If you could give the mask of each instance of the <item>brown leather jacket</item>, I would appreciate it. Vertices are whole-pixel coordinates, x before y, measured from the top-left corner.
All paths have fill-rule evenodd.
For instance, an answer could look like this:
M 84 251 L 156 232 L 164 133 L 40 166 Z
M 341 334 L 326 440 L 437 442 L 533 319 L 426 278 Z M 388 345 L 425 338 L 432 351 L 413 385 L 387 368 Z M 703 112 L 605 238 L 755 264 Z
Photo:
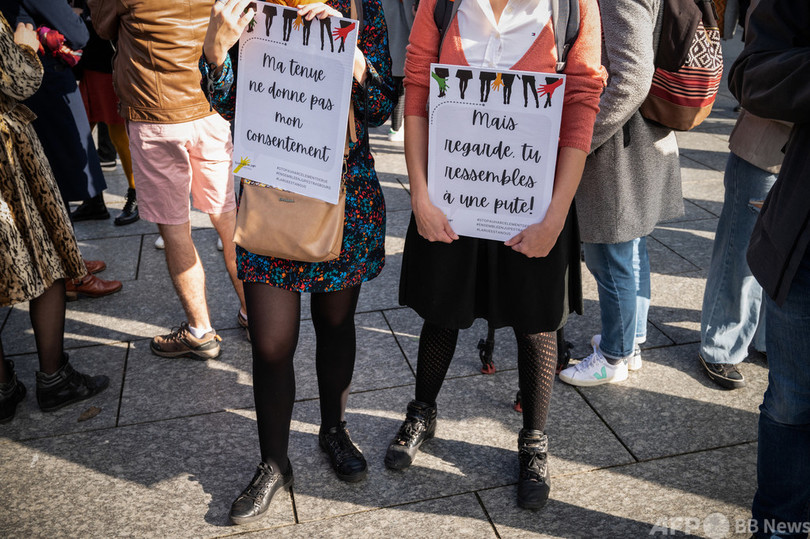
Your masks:
M 88 0 L 93 25 L 100 37 L 117 41 L 117 49 L 113 64 L 113 83 L 120 102 L 120 113 L 126 120 L 159 123 L 180 123 L 194 120 L 213 114 L 201 89 L 198 63 L 211 10 L 212 0 Z

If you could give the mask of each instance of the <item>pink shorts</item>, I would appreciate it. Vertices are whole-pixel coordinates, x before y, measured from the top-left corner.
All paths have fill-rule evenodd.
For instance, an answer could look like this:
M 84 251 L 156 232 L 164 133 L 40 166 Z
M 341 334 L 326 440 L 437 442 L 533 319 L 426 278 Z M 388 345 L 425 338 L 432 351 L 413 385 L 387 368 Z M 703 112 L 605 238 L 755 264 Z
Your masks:
M 172 225 L 187 223 L 190 219 L 190 195 L 195 208 L 208 214 L 221 214 L 236 209 L 231 169 L 232 155 L 232 145 L 229 123 L 216 113 L 197 120 L 175 124 L 164 124 L 127 121 L 134 176 L 137 189 L 139 211 L 142 218 L 155 223 Z

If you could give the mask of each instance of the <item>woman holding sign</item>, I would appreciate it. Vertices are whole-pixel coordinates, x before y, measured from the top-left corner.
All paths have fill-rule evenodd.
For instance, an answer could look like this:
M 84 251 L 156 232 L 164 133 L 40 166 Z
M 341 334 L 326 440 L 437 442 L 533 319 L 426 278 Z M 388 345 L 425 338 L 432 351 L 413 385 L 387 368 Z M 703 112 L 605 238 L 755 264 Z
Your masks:
M 357 482 L 366 476 L 366 460 L 349 437 L 344 416 L 355 359 L 355 337 L 354 316 L 361 283 L 377 276 L 384 263 L 385 207 L 368 145 L 367 125 L 378 126 L 385 122 L 393 106 L 391 98 L 393 91 L 384 19 L 379 0 L 362 0 L 362 14 L 365 24 L 361 29 L 354 54 L 352 100 L 357 141 L 350 143 L 343 176 L 346 194 L 343 242 L 338 258 L 327 262 L 302 262 L 259 255 L 237 246 L 238 276 L 244 283 L 253 355 L 254 393 L 261 454 L 261 462 L 252 480 L 231 507 L 230 518 L 236 524 L 251 522 L 265 512 L 275 492 L 293 485 L 293 472 L 287 453 L 295 386 L 293 359 L 299 333 L 301 292 L 311 292 L 311 311 L 316 334 L 316 361 L 321 411 L 320 446 L 328 455 L 339 479 Z M 220 0 L 213 6 L 211 21 L 204 43 L 201 67 L 212 104 L 227 120 L 233 118 L 235 88 L 228 49 L 236 43 L 254 14 L 248 0 Z M 305 21 L 326 20 L 330 16 L 349 16 L 351 0 L 334 0 L 330 6 L 320 3 L 301 6 L 298 13 Z M 344 40 L 349 31 L 338 32 L 335 37 Z
M 571 205 L 584 167 L 603 83 L 600 55 L 599 13 L 594 2 L 579 0 L 579 34 L 567 57 L 565 94 L 551 203 L 543 220 L 529 226 L 506 242 L 459 236 L 428 195 L 427 180 L 429 122 L 425 111 L 430 89 L 431 63 L 484 68 L 488 71 L 513 70 L 555 74 L 557 58 L 550 0 L 531 0 L 513 6 L 515 0 L 464 0 L 448 28 L 440 51 L 440 32 L 434 20 L 435 0 L 422 0 L 413 25 L 406 61 L 405 151 L 411 189 L 412 217 L 406 238 L 400 288 L 400 303 L 412 307 L 424 320 L 419 343 L 415 399 L 408 404 L 406 419 L 389 446 L 385 460 L 388 469 L 404 469 L 411 464 L 421 444 L 435 434 L 437 410 L 436 400 L 455 350 L 459 329 L 470 327 L 476 318 L 485 318 L 492 327 L 512 327 L 518 342 L 519 383 L 523 401 L 523 427 L 518 436 L 519 462 L 518 505 L 535 510 L 543 506 L 549 495 L 548 440 L 544 432 L 557 358 L 555 331 L 564 324 L 570 311 L 581 311 L 579 240 Z

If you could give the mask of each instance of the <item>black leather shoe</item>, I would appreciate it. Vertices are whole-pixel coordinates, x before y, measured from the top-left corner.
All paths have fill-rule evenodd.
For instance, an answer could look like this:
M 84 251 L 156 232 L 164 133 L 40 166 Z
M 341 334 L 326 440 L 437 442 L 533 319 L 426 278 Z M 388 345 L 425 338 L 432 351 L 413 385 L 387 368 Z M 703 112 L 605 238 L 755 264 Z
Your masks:
M 519 458 L 518 505 L 522 508 L 536 510 L 542 508 L 547 502 L 550 491 L 550 478 L 547 461 L 548 443 L 547 435 L 538 430 L 522 429 L 519 434 L 518 444 Z
M 105 376 L 92 376 L 76 372 L 68 361 L 68 357 L 65 353 L 62 366 L 54 373 L 49 375 L 41 372 L 36 373 L 37 388 L 36 392 L 38 405 L 43 412 L 51 412 L 73 403 L 92 397 L 107 388 L 110 380 Z
M 5 360 L 6 370 L 9 381 L 5 383 L 0 383 L 0 424 L 9 422 L 14 418 L 17 406 L 24 398 L 26 394 L 26 388 L 17 378 L 14 368 L 14 363 L 10 360 Z
M 82 202 L 82 203 L 76 210 L 71 213 L 71 220 L 75 222 L 90 220 L 101 220 L 108 219 L 110 216 L 105 204 L 102 193 L 99 194 Z
M 259 519 L 267 510 L 275 492 L 282 488 L 288 490 L 293 486 L 294 480 L 292 468 L 288 460 L 287 465 L 288 471 L 282 474 L 273 470 L 270 466 L 263 462 L 258 465 L 256 473 L 250 483 L 236 499 L 232 504 L 229 517 L 233 524 L 245 524 Z
M 125 204 L 121 212 L 114 220 L 114 225 L 121 226 L 131 224 L 139 220 L 139 213 L 136 195 L 136 190 L 133 188 L 128 188 Z
M 737 364 L 719 363 L 707 363 L 699 352 L 699 360 L 703 368 L 711 380 L 721 387 L 727 389 L 738 389 L 746 386 L 746 382 L 743 375 L 739 370 Z
M 401 470 L 411 465 L 422 443 L 434 436 L 436 427 L 437 407 L 414 399 L 408 404 L 406 418 L 396 435 L 389 445 L 385 458 L 385 464 L 388 469 Z
M 346 422 L 342 421 L 337 427 L 333 427 L 326 430 L 322 428 L 319 433 L 319 443 L 322 450 L 329 456 L 333 469 L 341 480 L 349 482 L 357 482 L 367 477 L 367 464 L 365 458 L 352 441 L 346 428 Z

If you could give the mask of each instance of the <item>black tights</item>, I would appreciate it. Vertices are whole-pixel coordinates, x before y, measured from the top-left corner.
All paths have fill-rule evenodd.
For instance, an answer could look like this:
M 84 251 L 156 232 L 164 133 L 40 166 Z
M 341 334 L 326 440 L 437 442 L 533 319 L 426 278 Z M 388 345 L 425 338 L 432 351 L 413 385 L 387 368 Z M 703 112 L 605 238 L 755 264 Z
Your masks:
M 61 365 L 64 351 L 63 346 L 65 319 L 65 279 L 59 279 L 40 296 L 30 301 L 29 306 L 29 315 L 34 333 L 41 373 L 51 374 L 57 371 Z M 10 374 L 6 371 L 4 352 L 0 340 L 0 383 L 7 382 Z
M 519 387 L 521 391 L 523 412 L 523 427 L 529 429 L 544 430 L 547 417 L 557 359 L 557 347 L 555 332 L 531 334 L 526 334 L 515 330 L 518 352 Z M 454 353 L 458 336 L 458 330 L 445 328 L 425 322 L 421 331 L 418 355 L 415 399 L 430 404 L 435 403 Z
M 286 471 L 290 425 L 295 394 L 295 381 L 293 359 L 298 340 L 300 323 L 300 293 L 289 291 L 259 283 L 244 283 L 247 312 L 252 343 L 254 391 L 260 447 L 262 460 L 275 470 Z M 338 425 L 343 419 L 354 367 L 356 343 L 354 315 L 360 290 L 360 285 L 342 291 L 311 294 L 311 310 L 316 336 L 316 367 L 319 389 L 322 428 L 327 429 Z

